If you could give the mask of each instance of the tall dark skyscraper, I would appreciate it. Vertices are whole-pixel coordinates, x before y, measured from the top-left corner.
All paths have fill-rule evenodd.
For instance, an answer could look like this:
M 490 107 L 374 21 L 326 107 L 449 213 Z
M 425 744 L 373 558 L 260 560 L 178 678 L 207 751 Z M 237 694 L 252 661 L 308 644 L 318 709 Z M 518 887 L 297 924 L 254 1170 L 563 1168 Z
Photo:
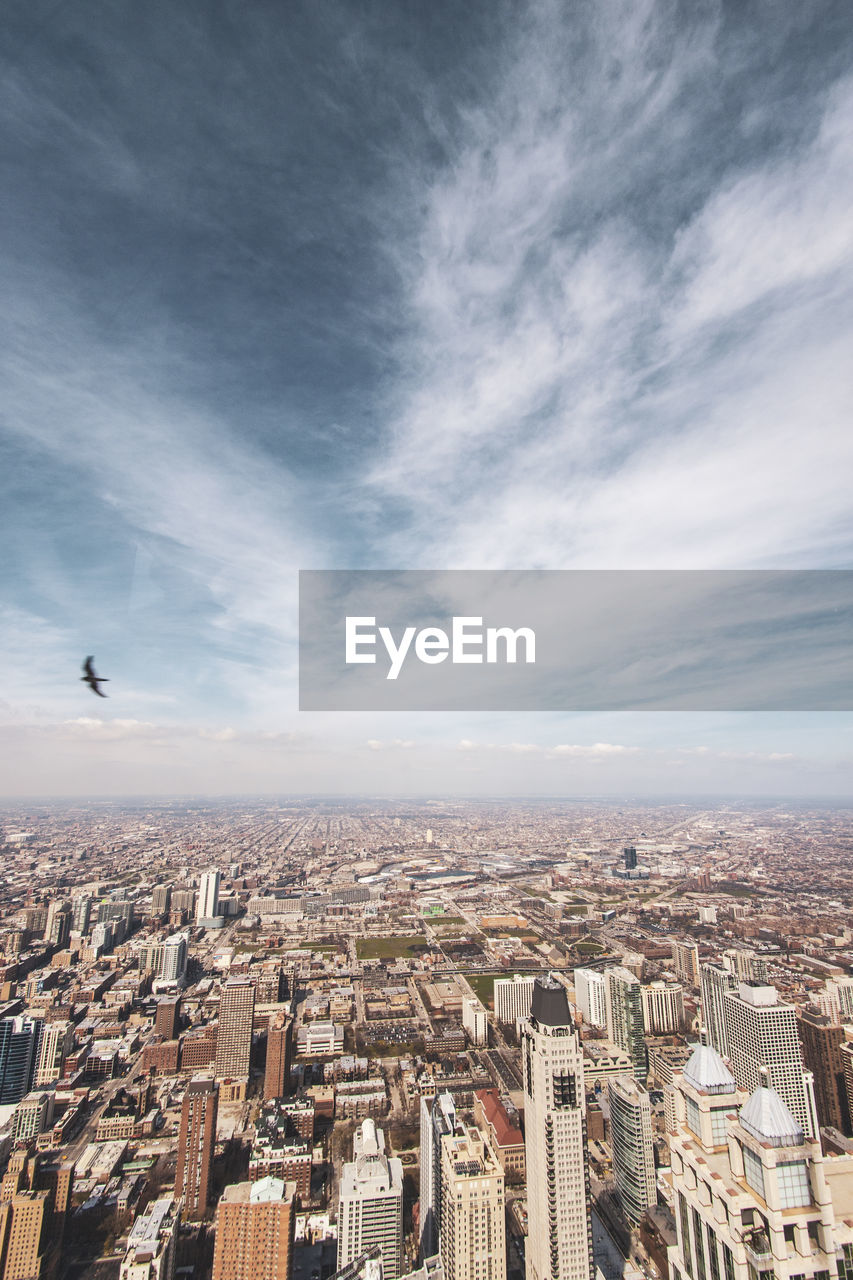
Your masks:
M 637 866 L 637 853 L 636 848 L 632 846 L 628 846 L 623 849 L 624 865 L 626 870 L 634 870 Z
M 37 1058 L 43 1024 L 42 1020 L 20 1015 L 0 1020 L 0 1105 L 18 1104 L 30 1088 Z

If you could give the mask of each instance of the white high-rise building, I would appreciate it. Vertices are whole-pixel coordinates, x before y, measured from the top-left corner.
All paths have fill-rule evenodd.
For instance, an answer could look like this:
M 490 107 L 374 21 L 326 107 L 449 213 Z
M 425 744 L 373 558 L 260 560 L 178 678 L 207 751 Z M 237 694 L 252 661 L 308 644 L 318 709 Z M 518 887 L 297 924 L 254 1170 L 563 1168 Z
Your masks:
M 159 967 L 159 976 L 163 981 L 177 983 L 182 981 L 186 972 L 188 939 L 186 934 L 178 933 L 167 938 L 164 944 Z
M 606 1027 L 606 1009 L 605 980 L 601 971 L 580 967 L 574 970 L 574 981 L 576 1002 L 585 1022 L 589 1025 L 601 1028 Z
M 214 921 L 219 915 L 219 899 L 220 873 L 218 869 L 212 868 L 201 875 L 197 906 L 196 923 L 203 926 L 207 921 Z
M 441 1141 L 444 1136 L 461 1132 L 460 1123 L 457 1119 L 454 1098 L 448 1091 L 431 1097 L 422 1097 L 420 1107 L 420 1255 L 422 1259 L 434 1256 L 439 1249 L 441 1208 L 440 1191 Z
M 644 1027 L 647 1033 L 654 1035 L 662 1035 L 675 1034 L 681 1030 L 685 1017 L 683 991 L 681 984 L 656 981 L 641 988 Z
M 629 1076 L 620 1076 L 610 1081 L 608 1085 L 613 1166 L 617 1195 L 626 1220 L 633 1226 L 637 1226 L 645 1210 L 655 1205 L 657 1199 L 650 1097 L 644 1086 Z
M 701 965 L 700 977 L 701 987 L 701 1022 L 707 1041 L 723 1058 L 728 1056 L 728 1037 L 726 1027 L 725 995 L 729 992 L 737 989 L 738 981 L 736 974 L 726 967 L 708 962 Z
M 846 1280 L 853 1274 L 853 1224 L 849 1211 L 853 1156 L 823 1157 L 819 1140 L 808 1136 L 775 1090 L 758 1086 L 747 1099 L 719 1055 L 711 1047 L 699 1046 L 673 1084 L 673 1117 L 670 1134 L 671 1178 L 678 1242 L 668 1250 L 670 1280 L 757 1280 L 792 1280 L 796 1277 L 835 1277 Z
M 441 1221 L 440 1254 L 446 1280 L 506 1280 L 504 1172 L 492 1150 L 477 1128 L 464 1127 L 462 1133 L 443 1136 L 441 1143 Z
M 467 997 L 462 1001 L 462 1021 L 463 1029 L 468 1033 L 472 1045 L 480 1047 L 488 1044 L 488 1023 L 486 1010 L 478 999 Z
M 740 983 L 737 991 L 725 995 L 725 1019 L 731 1068 L 738 1085 L 749 1092 L 763 1085 L 775 1090 L 806 1134 L 817 1135 L 812 1077 L 804 1066 L 795 1008 L 780 1001 L 775 987 Z
M 529 1016 L 535 978 L 516 974 L 511 978 L 497 978 L 494 983 L 494 995 L 495 1017 L 497 1021 L 514 1025 L 519 1018 L 525 1018 Z
M 526 1280 L 590 1280 L 594 1275 L 585 1125 L 586 1101 L 581 1043 L 572 1020 L 565 987 L 554 979 L 535 979 L 529 1019 L 522 1026 L 521 1041 L 525 1102 L 525 1146 L 529 1230 L 526 1251 Z
M 403 1167 L 399 1158 L 389 1158 L 385 1153 L 385 1137 L 372 1118 L 366 1118 L 356 1132 L 354 1140 L 354 1160 L 343 1165 L 341 1177 L 338 1223 L 338 1270 L 375 1246 L 381 1247 L 383 1280 L 397 1280 L 402 1273 L 403 1251 Z

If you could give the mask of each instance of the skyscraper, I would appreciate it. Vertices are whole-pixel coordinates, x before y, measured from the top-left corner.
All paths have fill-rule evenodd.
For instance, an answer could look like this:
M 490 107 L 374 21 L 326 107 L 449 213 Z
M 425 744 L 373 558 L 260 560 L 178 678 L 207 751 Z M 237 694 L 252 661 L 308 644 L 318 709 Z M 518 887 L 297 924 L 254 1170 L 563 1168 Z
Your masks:
M 216 1234 L 212 1280 L 289 1280 L 292 1272 L 296 1190 L 295 1183 L 268 1176 L 257 1181 L 233 1184 L 226 1187 L 218 1204 L 216 1216 Z
M 0 1203 L 0 1263 L 3 1280 L 45 1280 L 58 1274 L 60 1264 L 65 1223 L 73 1185 L 73 1165 L 58 1163 L 21 1151 L 13 1153 L 3 1180 L 3 1194 Z
M 33 1079 L 34 1087 L 38 1088 L 54 1083 L 62 1077 L 66 1057 L 70 1051 L 73 1044 L 73 1025 L 67 1021 L 58 1021 L 45 1024 L 40 1038 Z
M 281 1097 L 290 1092 L 290 1068 L 293 1022 L 283 1014 L 279 1014 L 269 1028 L 267 1038 L 266 1064 L 263 1093 L 264 1099 L 268 1100 Z
M 338 1269 L 344 1267 L 375 1245 L 382 1249 L 383 1280 L 398 1280 L 402 1269 L 403 1218 L 402 1213 L 403 1170 L 401 1160 L 385 1155 L 385 1137 L 372 1118 L 366 1118 L 354 1137 L 354 1160 L 344 1164 L 341 1175 L 338 1223 Z
M 217 919 L 219 915 L 219 899 L 220 873 L 218 869 L 212 868 L 201 875 L 196 918 L 197 924 L 204 925 Z
M 636 1078 L 644 1082 L 647 1075 L 647 1057 L 644 1036 L 642 993 L 641 985 L 637 977 L 623 966 L 604 969 L 606 1006 L 607 1033 L 610 1039 L 630 1056 Z
M 457 1119 L 454 1098 L 449 1092 L 421 1097 L 420 1112 L 420 1255 L 422 1259 L 436 1255 L 439 1248 L 441 1204 L 440 1194 L 441 1140 L 446 1135 L 461 1132 L 460 1123 Z
M 574 981 L 576 1002 L 585 1022 L 589 1025 L 601 1028 L 606 1027 L 606 1010 L 605 979 L 602 973 L 596 970 L 580 967 L 574 970 Z
M 218 1107 L 218 1088 L 211 1079 L 199 1076 L 193 1078 L 187 1087 L 183 1100 L 179 1136 L 175 1189 L 176 1198 L 183 1198 L 185 1216 L 192 1219 L 202 1218 L 207 1205 L 210 1179 L 215 1148 Z
M 159 978 L 165 982 L 180 983 L 186 974 L 188 939 L 186 934 L 176 933 L 165 940 L 159 968 Z
M 38 1053 L 40 1039 L 44 1024 L 41 1020 L 22 1015 L 0 1019 L 0 1105 L 18 1104 L 30 1089 Z
M 662 981 L 655 981 L 641 988 L 644 1027 L 648 1033 L 654 1035 L 674 1034 L 681 1030 L 685 1019 L 683 989 L 680 983 L 670 983 Z
M 698 986 L 700 978 L 699 951 L 697 943 L 674 941 L 671 944 L 671 951 L 676 977 L 687 986 Z
M 636 848 L 632 846 L 628 846 L 623 849 L 624 866 L 626 870 L 634 870 L 637 866 L 637 852 Z
M 529 1229 L 526 1256 L 527 1280 L 591 1280 L 594 1272 L 589 1204 L 590 1200 L 586 1148 L 583 1056 L 579 1037 L 572 1021 L 565 988 L 556 979 L 535 979 L 530 1016 L 522 1028 L 521 1042 L 525 1101 L 525 1151 L 527 1174 Z
M 493 1151 L 477 1129 L 463 1127 L 462 1133 L 443 1135 L 441 1142 L 441 1223 L 440 1253 L 446 1280 L 506 1280 L 506 1262 L 504 1173 Z
M 746 1101 L 725 1064 L 712 1048 L 702 1046 L 695 1051 L 680 1077 L 675 1077 L 674 1101 L 676 1114 L 671 1137 L 671 1177 L 678 1242 L 669 1249 L 669 1275 L 676 1280 L 694 1277 L 698 1280 L 753 1280 L 757 1277 L 848 1276 L 853 1262 L 853 1226 L 849 1218 L 849 1174 L 831 1169 L 816 1139 L 808 1137 L 775 1090 L 758 1086 Z
M 250 1067 L 255 998 L 255 987 L 248 979 L 232 978 L 225 983 L 221 990 L 215 1069 L 216 1076 L 220 1079 L 249 1079 Z
M 806 1135 L 817 1133 L 811 1077 L 804 1067 L 794 1007 L 780 1002 L 775 987 L 740 983 L 737 991 L 725 995 L 725 1020 L 732 1071 L 740 1087 L 750 1092 L 762 1085 L 776 1090 Z
M 72 930 L 84 935 L 88 931 L 91 916 L 92 898 L 88 895 L 79 895 L 72 900 Z
M 849 1127 L 849 1112 L 843 1060 L 841 1050 L 845 1040 L 843 1026 L 807 1007 L 799 1013 L 798 1024 L 805 1067 L 813 1073 L 815 1102 L 818 1120 L 820 1126 L 831 1126 L 846 1133 Z
M 517 974 L 510 978 L 497 978 L 494 983 L 494 1004 L 496 1020 L 514 1025 L 517 1019 L 529 1015 L 532 997 L 534 978 Z
M 729 1052 L 726 1025 L 726 1014 L 725 997 L 728 992 L 737 990 L 738 982 L 736 974 L 726 967 L 708 962 L 701 965 L 700 973 L 702 1026 L 709 1044 L 723 1057 L 728 1057 Z
M 637 1226 L 645 1210 L 655 1205 L 657 1198 L 650 1097 L 644 1086 L 627 1075 L 609 1080 L 608 1086 L 613 1164 L 617 1195 L 626 1220 L 633 1226 Z
M 163 883 L 155 886 L 152 893 L 152 914 L 156 916 L 162 916 L 168 914 L 171 902 L 172 888 L 170 883 Z
M 180 1018 L 181 1001 L 179 996 L 174 998 L 163 998 L 158 1001 L 155 1017 L 154 1029 L 156 1033 L 168 1040 L 176 1039 L 178 1033 Z

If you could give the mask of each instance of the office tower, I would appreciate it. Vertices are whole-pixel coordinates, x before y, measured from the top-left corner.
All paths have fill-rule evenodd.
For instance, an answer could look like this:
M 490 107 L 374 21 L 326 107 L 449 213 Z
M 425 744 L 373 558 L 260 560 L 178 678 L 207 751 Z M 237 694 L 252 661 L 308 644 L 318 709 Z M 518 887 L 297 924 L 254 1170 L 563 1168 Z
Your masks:
M 180 1206 L 170 1197 L 164 1197 L 150 1203 L 144 1212 L 136 1218 L 129 1232 L 127 1247 L 118 1280 L 174 1280 L 180 1220 Z
M 720 1057 L 705 1046 L 695 1052 L 674 1087 L 675 1121 L 670 1137 L 672 1185 L 678 1242 L 668 1249 L 669 1273 L 673 1279 L 750 1280 L 765 1278 L 848 1276 L 853 1259 L 853 1225 L 849 1213 L 849 1175 L 823 1158 L 819 1141 L 807 1136 L 775 1090 L 758 1087 L 745 1102 Z
M 488 1026 L 486 1010 L 477 998 L 463 998 L 462 1007 L 462 1024 L 469 1037 L 471 1045 L 481 1047 L 488 1044 Z
M 454 1098 L 449 1092 L 420 1098 L 420 1258 L 425 1259 L 438 1253 L 441 1224 L 440 1171 L 441 1167 L 441 1141 L 444 1136 L 461 1132 L 460 1123 L 457 1119 Z
M 494 1153 L 478 1130 L 464 1126 L 461 1133 L 445 1135 L 441 1141 L 441 1222 L 440 1253 L 446 1280 L 506 1280 L 506 1262 L 504 1173 Z
M 72 918 L 70 909 L 64 903 L 61 908 L 55 912 L 49 920 L 46 935 L 47 940 L 60 949 L 66 947 L 70 938 Z
M 403 1218 L 402 1211 L 403 1168 L 399 1158 L 388 1158 L 385 1153 L 385 1137 L 372 1118 L 366 1118 L 356 1132 L 354 1140 L 354 1160 L 344 1164 L 341 1175 L 338 1223 L 338 1269 L 344 1267 L 373 1247 L 381 1248 L 383 1280 L 398 1280 L 402 1269 Z
M 698 986 L 700 975 L 698 944 L 673 941 L 670 945 L 676 978 L 689 987 Z
M 212 1280 L 290 1280 L 292 1272 L 296 1190 L 295 1183 L 268 1176 L 255 1181 L 226 1186 L 218 1205 L 216 1215 L 216 1232 Z
M 780 1003 L 775 987 L 741 984 L 736 992 L 729 992 L 725 997 L 725 1018 L 732 1071 L 740 1087 L 750 1092 L 762 1084 L 776 1090 L 806 1134 L 816 1134 L 811 1077 L 805 1070 L 797 1028 L 796 1012 L 793 1006 Z
M 636 848 L 632 846 L 628 846 L 623 849 L 624 866 L 626 870 L 634 870 L 637 866 L 637 852 Z
M 155 1032 L 167 1040 L 172 1040 L 177 1037 L 180 1024 L 181 998 L 178 996 L 173 998 L 169 997 L 160 999 L 157 1004 L 154 1026 Z
M 65 1060 L 73 1045 L 73 1025 L 67 1021 L 56 1021 L 44 1025 L 40 1038 L 33 1078 L 34 1088 L 40 1088 L 59 1080 L 63 1075 Z
M 54 1110 L 54 1096 L 52 1091 L 33 1091 L 26 1095 L 16 1108 L 12 1121 L 12 1143 L 27 1143 L 49 1128 L 53 1122 Z
M 842 977 L 834 980 L 834 986 L 836 990 L 839 1006 L 841 1022 L 846 1023 L 853 1022 L 853 977 Z
M 215 1069 L 216 1076 L 221 1079 L 249 1079 L 255 999 L 255 986 L 247 979 L 234 978 L 228 980 L 221 990 Z
M 812 993 L 811 1002 L 816 1009 L 833 1023 L 837 1024 L 842 1022 L 841 1010 L 837 987 L 834 983 L 827 981 L 822 992 Z
M 494 1003 L 496 1020 L 514 1025 L 517 1019 L 529 1016 L 533 991 L 534 979 L 516 974 L 511 978 L 497 978 L 494 983 Z
M 702 1027 L 706 1034 L 708 1043 L 723 1057 L 728 1057 L 728 1037 L 726 1027 L 726 1017 L 725 996 L 730 991 L 736 991 L 738 984 L 737 976 L 728 968 L 712 963 L 703 963 L 700 970 Z
M 97 923 L 112 923 L 122 920 L 128 926 L 132 923 L 134 907 L 132 900 L 110 899 L 101 902 L 98 907 L 97 918 Z
M 290 1069 L 291 1061 L 293 1021 L 282 1014 L 278 1014 L 268 1031 L 263 1096 L 265 1100 L 279 1098 L 291 1092 L 290 1085 Z
M 177 983 L 183 980 L 186 972 L 187 962 L 188 939 L 186 934 L 177 933 L 167 938 L 164 943 L 162 956 L 159 967 L 159 978 L 164 981 Z
M 634 1228 L 638 1225 L 645 1211 L 657 1203 L 657 1198 L 650 1097 L 644 1086 L 627 1075 L 609 1080 L 608 1090 L 614 1174 L 617 1194 L 625 1218 Z
M 804 1065 L 813 1074 L 815 1103 L 818 1121 L 821 1126 L 832 1126 L 844 1133 L 848 1129 L 849 1113 L 841 1047 L 846 1042 L 842 1025 L 814 1011 L 807 1008 L 800 1012 L 798 1022 Z
M 171 904 L 171 910 L 174 912 L 185 912 L 191 915 L 195 909 L 198 895 L 194 889 L 173 889 Z
M 42 1020 L 22 1015 L 0 1019 L 0 1105 L 18 1104 L 30 1089 L 33 1077 L 43 1025 Z
M 92 898 L 88 895 L 80 895 L 72 900 L 71 908 L 72 914 L 72 931 L 83 934 L 88 931 L 90 923 L 92 903 Z
M 574 981 L 576 1002 L 585 1022 L 589 1025 L 601 1028 L 606 1027 L 606 1011 L 605 978 L 601 972 L 581 967 L 574 970 Z
M 646 1033 L 654 1035 L 666 1035 L 678 1033 L 684 1024 L 684 1007 L 683 988 L 681 984 L 656 981 L 641 988 L 643 1016 Z
M 220 872 L 216 869 L 211 869 L 201 875 L 197 908 L 196 920 L 197 924 L 202 925 L 217 918 L 219 914 L 219 900 Z
M 73 1165 L 54 1162 L 39 1155 L 31 1156 L 25 1150 L 12 1153 L 3 1182 L 0 1203 L 0 1274 L 4 1280 L 51 1280 L 59 1273 L 65 1224 L 73 1183 Z
M 622 966 L 604 969 L 605 985 L 607 1032 L 609 1038 L 631 1058 L 635 1076 L 642 1081 L 647 1078 L 647 1057 L 644 1039 L 643 1009 L 641 984 L 635 975 Z
M 171 884 L 167 883 L 155 885 L 152 894 L 152 914 L 156 916 L 165 916 L 170 910 L 172 889 Z
M 198 1076 L 192 1079 L 187 1087 L 182 1105 L 175 1186 L 175 1197 L 183 1199 L 185 1215 L 193 1220 L 202 1217 L 207 1206 L 209 1186 L 215 1148 L 218 1107 L 218 1086 L 209 1078 Z
M 765 959 L 748 950 L 731 948 L 723 952 L 722 959 L 723 965 L 737 975 L 738 981 L 759 985 L 767 984 L 767 963 Z
M 44 929 L 44 938 L 49 941 L 53 932 L 55 916 L 60 912 L 68 908 L 65 900 L 61 899 L 55 899 L 50 902 L 48 906 Z
M 535 979 L 530 1018 L 522 1025 L 521 1046 L 524 1077 L 525 1148 L 529 1228 L 526 1252 L 526 1280 L 591 1280 L 595 1273 L 592 1252 L 589 1180 L 586 1152 L 584 1075 L 581 1043 L 571 1018 L 565 987 L 554 979 Z

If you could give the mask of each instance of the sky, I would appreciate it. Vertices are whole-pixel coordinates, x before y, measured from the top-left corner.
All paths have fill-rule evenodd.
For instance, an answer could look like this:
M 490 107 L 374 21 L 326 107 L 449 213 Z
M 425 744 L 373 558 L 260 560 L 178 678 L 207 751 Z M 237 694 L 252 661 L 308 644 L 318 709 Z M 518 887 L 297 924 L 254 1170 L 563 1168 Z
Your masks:
M 852 568 L 853 384 L 853 9 L 835 0 L 429 0 L 210 1 L 7 0 L 0 60 L 0 519 L 2 527 L 0 618 L 0 794 L 23 795 L 242 793 L 847 795 L 853 772 L 853 718 L 848 714 L 298 713 L 296 696 L 297 570 L 313 568 L 540 569 L 765 569 Z M 77 680 L 86 653 L 110 682 L 103 702 Z

